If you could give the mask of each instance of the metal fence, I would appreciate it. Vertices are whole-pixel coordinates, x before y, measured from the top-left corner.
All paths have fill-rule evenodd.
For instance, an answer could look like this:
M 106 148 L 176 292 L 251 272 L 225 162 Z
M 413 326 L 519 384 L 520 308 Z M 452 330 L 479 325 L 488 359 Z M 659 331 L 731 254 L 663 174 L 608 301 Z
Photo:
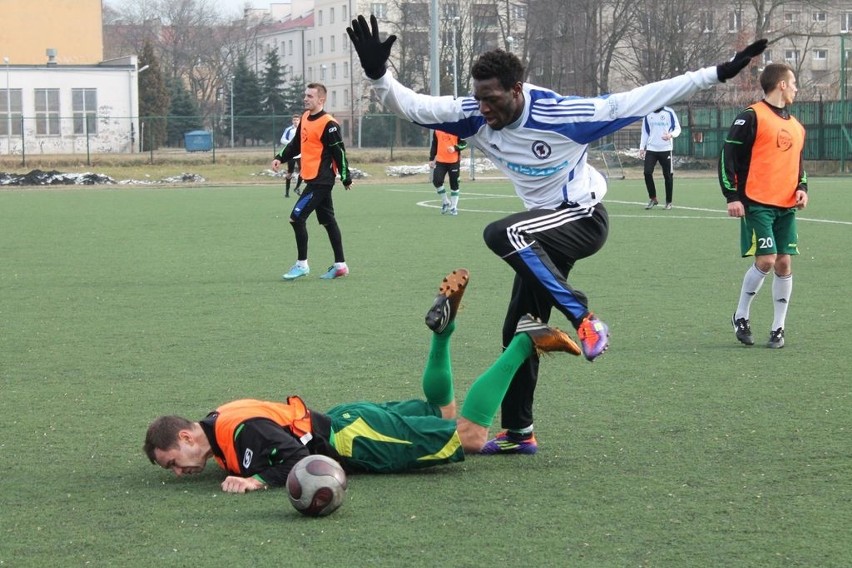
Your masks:
M 158 155 L 188 152 L 206 155 L 215 163 L 217 149 L 251 149 L 268 151 L 271 155 L 281 148 L 280 137 L 284 128 L 290 124 L 290 114 L 271 116 L 241 116 L 219 115 L 203 117 L 120 117 L 96 115 L 66 117 L 46 116 L 27 117 L 0 113 L 0 156 L 19 156 L 24 166 L 29 156 L 73 155 L 90 165 L 93 154 L 147 154 L 152 163 Z M 845 162 L 852 159 L 852 102 L 824 101 L 805 102 L 797 101 L 792 112 L 807 130 L 805 159 L 811 161 L 832 161 L 841 163 L 841 171 L 845 171 Z M 731 124 L 742 108 L 691 105 L 675 105 L 682 128 L 682 135 L 675 140 L 675 154 L 700 159 L 715 159 Z M 388 148 L 392 158 L 394 147 L 428 147 L 430 140 L 429 131 L 388 114 L 372 113 L 359 117 L 354 121 L 341 121 L 342 132 L 348 148 Z M 639 147 L 640 126 L 640 122 L 606 137 L 594 145 L 611 145 L 619 150 Z M 151 133 L 158 127 L 166 132 L 166 139 L 157 145 L 151 143 Z

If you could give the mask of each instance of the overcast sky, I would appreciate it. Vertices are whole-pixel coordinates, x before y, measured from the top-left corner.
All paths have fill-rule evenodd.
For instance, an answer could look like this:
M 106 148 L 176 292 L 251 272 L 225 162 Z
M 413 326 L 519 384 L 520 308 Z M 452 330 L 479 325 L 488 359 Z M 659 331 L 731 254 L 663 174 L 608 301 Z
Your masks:
M 269 1 L 265 0 L 216 0 L 215 4 L 219 12 L 224 15 L 241 15 L 244 7 L 247 4 L 254 8 L 261 8 L 268 9 L 269 5 Z

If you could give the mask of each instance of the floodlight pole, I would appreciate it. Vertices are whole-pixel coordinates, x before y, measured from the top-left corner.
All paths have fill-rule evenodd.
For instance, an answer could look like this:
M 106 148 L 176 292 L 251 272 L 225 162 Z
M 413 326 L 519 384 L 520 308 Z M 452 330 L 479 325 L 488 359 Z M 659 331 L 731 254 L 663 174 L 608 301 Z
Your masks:
M 431 54 L 430 61 L 431 87 L 431 95 L 436 96 L 440 96 L 440 67 L 438 58 L 439 28 L 438 0 L 431 0 L 431 14 L 430 37 Z
M 840 89 L 841 113 L 841 127 L 844 131 L 846 127 L 846 119 L 847 115 L 846 102 L 847 60 L 845 48 L 845 33 L 841 33 L 840 36 Z M 841 174 L 845 173 L 846 156 L 846 152 L 841 150 L 841 157 L 840 170 Z
M 11 156 L 12 119 L 11 118 L 11 100 L 10 77 L 10 61 L 9 57 L 4 57 L 4 61 L 6 69 L 6 88 L 7 110 L 7 153 Z
M 230 102 L 230 146 L 233 150 L 234 146 L 234 77 L 230 75 L 229 80 Z
M 459 15 L 452 18 L 453 60 L 453 94 L 454 98 L 458 98 L 458 53 L 457 32 L 458 24 L 460 20 Z

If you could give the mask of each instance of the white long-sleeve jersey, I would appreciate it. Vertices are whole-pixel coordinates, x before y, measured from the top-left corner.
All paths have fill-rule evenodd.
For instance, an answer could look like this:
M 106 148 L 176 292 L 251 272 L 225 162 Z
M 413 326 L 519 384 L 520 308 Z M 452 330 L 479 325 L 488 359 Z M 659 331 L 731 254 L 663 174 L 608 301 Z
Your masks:
M 659 152 L 668 152 L 673 150 L 673 139 L 680 135 L 681 129 L 677 116 L 673 109 L 668 107 L 664 107 L 656 111 L 652 112 L 645 116 L 642 123 L 640 146 L 640 150 L 647 150 Z M 662 138 L 665 133 L 671 134 L 671 138 L 667 140 Z
M 606 194 L 606 179 L 587 163 L 587 150 L 590 143 L 644 117 L 653 110 L 682 99 L 719 83 L 715 66 L 636 88 L 626 92 L 590 98 L 562 96 L 550 90 L 525 83 L 523 87 L 524 109 L 518 120 L 500 130 L 490 129 L 479 111 L 478 102 L 471 96 L 455 99 L 451 96 L 436 97 L 417 93 L 402 85 L 387 72 L 381 79 L 371 81 L 374 91 L 385 107 L 397 115 L 425 127 L 455 134 L 483 152 L 513 182 L 515 190 L 527 209 L 556 208 L 565 202 L 588 206 L 596 205 Z

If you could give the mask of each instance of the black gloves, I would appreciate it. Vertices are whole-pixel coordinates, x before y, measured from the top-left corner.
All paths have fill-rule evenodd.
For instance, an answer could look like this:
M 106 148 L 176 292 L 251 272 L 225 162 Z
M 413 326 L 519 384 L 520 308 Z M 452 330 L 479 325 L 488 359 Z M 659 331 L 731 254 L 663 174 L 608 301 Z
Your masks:
M 356 20 L 352 20 L 352 26 L 346 29 L 365 74 L 372 79 L 380 79 L 386 72 L 386 63 L 389 58 L 392 45 L 397 39 L 395 35 L 390 35 L 384 42 L 380 41 L 377 21 L 374 15 L 370 15 L 370 27 L 363 15 L 359 15 Z
M 717 77 L 722 82 L 734 77 L 744 68 L 748 65 L 752 58 L 763 53 L 767 46 L 768 40 L 761 39 L 751 44 L 741 51 L 736 53 L 730 61 L 721 64 L 717 66 Z

